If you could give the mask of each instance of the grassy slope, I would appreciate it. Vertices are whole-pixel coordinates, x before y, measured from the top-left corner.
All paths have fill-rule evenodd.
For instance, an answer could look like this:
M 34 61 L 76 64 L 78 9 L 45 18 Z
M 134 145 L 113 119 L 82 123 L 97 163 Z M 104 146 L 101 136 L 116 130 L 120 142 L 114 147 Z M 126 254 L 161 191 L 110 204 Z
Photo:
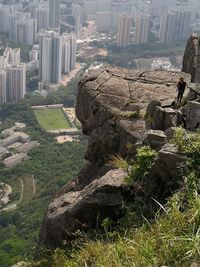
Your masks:
M 39 123 L 43 129 L 48 130 L 54 130 L 70 128 L 69 122 L 68 122 L 61 109 L 45 109 L 43 110 L 35 110 L 34 113 Z
M 168 202 L 165 207 L 161 206 L 153 221 L 147 221 L 142 215 L 137 213 L 135 208 L 131 208 L 123 220 L 123 224 L 115 231 L 109 232 L 109 221 L 103 223 L 105 234 L 92 239 L 85 235 L 80 236 L 80 243 L 76 242 L 74 249 L 70 251 L 59 250 L 55 251 L 51 259 L 39 263 L 35 263 L 30 266 L 36 266 L 45 267 L 49 266 L 54 267 L 159 267 L 164 265 L 174 267 L 190 267 L 192 262 L 200 262 L 200 196 L 198 192 L 200 192 L 200 134 L 187 135 L 180 130 L 172 141 L 178 145 L 180 150 L 186 154 L 188 159 L 186 164 L 180 170 L 184 171 L 185 183 L 182 189 L 175 193 Z

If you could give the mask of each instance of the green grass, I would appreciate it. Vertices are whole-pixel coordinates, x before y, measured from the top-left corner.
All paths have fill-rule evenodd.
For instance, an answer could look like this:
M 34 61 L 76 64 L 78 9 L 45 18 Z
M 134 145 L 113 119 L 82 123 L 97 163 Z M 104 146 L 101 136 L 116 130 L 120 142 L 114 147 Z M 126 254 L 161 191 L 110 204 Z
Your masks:
M 45 109 L 41 110 L 34 110 L 34 113 L 40 125 L 43 129 L 47 131 L 54 130 L 65 129 L 70 128 L 70 125 L 68 121 L 64 115 L 63 111 L 60 109 Z

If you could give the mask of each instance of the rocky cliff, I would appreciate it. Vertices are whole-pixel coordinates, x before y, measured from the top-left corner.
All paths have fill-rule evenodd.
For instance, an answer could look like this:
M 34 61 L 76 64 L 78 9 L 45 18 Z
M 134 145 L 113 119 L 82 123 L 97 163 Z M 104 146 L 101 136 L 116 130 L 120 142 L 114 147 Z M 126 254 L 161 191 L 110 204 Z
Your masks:
M 192 78 L 192 82 L 195 82 L 200 83 L 200 36 L 196 34 L 193 34 L 188 40 L 185 51 L 183 62 L 183 66 L 182 70 L 187 73 L 190 73 Z
M 182 181 L 176 177 L 176 171 L 177 165 L 185 161 L 185 158 L 174 145 L 167 143 L 173 134 L 176 126 L 183 125 L 187 128 L 193 130 L 199 129 L 200 123 L 200 116 L 199 84 L 189 83 L 191 76 L 185 73 L 160 71 L 133 71 L 111 67 L 104 67 L 98 70 L 90 72 L 82 78 L 78 86 L 78 94 L 76 112 L 78 117 L 82 124 L 84 134 L 89 136 L 88 148 L 85 157 L 88 161 L 88 165 L 82 170 L 77 177 L 58 192 L 48 208 L 40 233 L 40 245 L 45 245 L 48 249 L 63 245 L 63 241 L 71 239 L 76 231 L 94 228 L 105 218 L 110 216 L 113 220 L 123 215 L 123 204 L 127 201 L 133 201 L 138 194 L 149 198 L 153 197 L 163 202 L 173 189 L 179 188 Z M 148 176 L 142 178 L 136 189 L 133 185 L 127 185 L 124 181 L 127 174 L 124 170 L 118 169 L 110 164 L 111 155 L 117 155 L 127 159 L 134 159 L 137 148 L 147 143 L 158 151 L 158 156 Z M 174 102 L 176 95 L 176 83 L 181 75 L 189 82 L 188 103 L 182 109 L 175 109 Z M 137 190 L 143 186 L 143 190 Z

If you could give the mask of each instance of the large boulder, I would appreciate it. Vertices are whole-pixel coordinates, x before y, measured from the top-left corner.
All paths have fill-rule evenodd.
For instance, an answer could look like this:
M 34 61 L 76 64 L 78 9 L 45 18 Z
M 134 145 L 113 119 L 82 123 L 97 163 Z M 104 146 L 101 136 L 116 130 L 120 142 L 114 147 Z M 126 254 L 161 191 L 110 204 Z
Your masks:
M 123 193 L 124 179 L 127 174 L 122 170 L 118 169 L 116 170 L 111 170 L 100 178 L 95 180 L 88 185 L 81 191 L 72 191 L 61 195 L 55 198 L 50 204 L 43 223 L 43 226 L 40 232 L 40 242 L 48 248 L 53 248 L 63 245 L 64 240 L 68 239 L 78 230 L 95 228 L 99 224 L 107 217 L 114 219 L 119 218 L 122 210 L 123 202 Z
M 173 144 L 167 143 L 159 150 L 158 156 L 154 164 L 145 180 L 145 184 L 147 185 L 147 189 L 146 194 L 162 202 L 164 202 L 171 192 L 181 187 L 183 182 L 183 178 L 177 176 L 177 167 L 185 163 L 186 159 L 185 155 L 180 152 L 177 146 Z
M 162 147 L 167 141 L 167 137 L 164 133 L 163 131 L 157 130 L 148 130 L 146 133 L 146 135 L 144 139 L 143 140 L 143 144 L 148 145 L 149 145 L 154 148 L 157 149 Z
M 135 71 L 107 66 L 102 68 L 97 71 L 90 71 L 80 82 L 78 86 L 78 93 L 76 109 L 76 114 L 82 125 L 84 133 L 90 136 L 88 149 L 86 153 L 86 159 L 93 163 L 100 166 L 104 164 L 111 154 L 118 154 L 125 157 L 127 152 L 127 144 L 132 144 L 136 143 L 145 136 L 146 126 L 144 119 L 147 107 L 151 116 L 153 116 L 155 107 L 164 106 L 168 103 L 172 103 L 176 97 L 176 83 L 182 75 L 188 82 L 190 79 L 190 75 L 178 72 L 160 71 Z M 161 127 L 152 128 L 161 130 L 171 126 L 177 126 L 179 120 L 179 113 L 174 111 L 174 115 L 168 112 L 169 116 L 165 118 L 165 125 Z M 150 101 L 153 101 L 151 106 L 148 105 Z M 175 125 L 176 120 L 177 124 Z
M 149 111 L 147 108 L 146 119 L 146 124 L 147 128 L 153 129 L 156 130 L 160 130 L 164 131 L 169 128 L 171 127 L 175 127 L 179 126 L 183 124 L 183 115 L 181 111 L 176 109 L 170 108 L 164 108 L 159 105 L 155 107 L 153 113 L 148 113 Z
M 199 69 L 200 61 L 200 36 L 196 34 L 192 34 L 188 40 L 185 51 L 183 60 L 183 64 L 182 71 L 191 74 L 192 80 L 192 82 L 195 82 L 200 83 L 200 67 Z
M 190 130 L 195 131 L 200 129 L 200 102 L 192 101 L 188 101 L 187 105 L 186 105 L 182 108 L 182 112 L 183 112 L 185 118 L 185 122 L 186 128 Z

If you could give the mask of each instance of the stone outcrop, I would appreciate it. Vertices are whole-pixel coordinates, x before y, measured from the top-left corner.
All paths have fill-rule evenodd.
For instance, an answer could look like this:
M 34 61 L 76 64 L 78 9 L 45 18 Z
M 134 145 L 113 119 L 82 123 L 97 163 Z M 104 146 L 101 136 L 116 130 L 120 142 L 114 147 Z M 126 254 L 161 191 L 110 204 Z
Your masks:
M 109 217 L 113 219 L 119 218 L 122 210 L 123 196 L 124 178 L 128 174 L 119 169 L 117 170 L 112 170 L 108 172 L 103 176 L 95 180 L 88 185 L 81 191 L 72 191 L 63 194 L 55 198 L 52 203 L 50 203 L 46 217 L 48 220 L 43 225 L 40 238 L 44 241 L 44 245 L 49 248 L 54 248 L 57 246 L 62 246 L 64 240 L 72 238 L 72 234 L 79 230 L 95 228 L 104 218 Z
M 188 40 L 185 51 L 183 61 L 183 66 L 182 71 L 191 74 L 192 80 L 190 81 L 200 83 L 200 36 L 196 34 L 192 34 Z
M 84 133 L 89 135 L 88 148 L 85 156 L 89 163 L 79 174 L 76 178 L 60 190 L 48 207 L 40 233 L 40 245 L 44 245 L 49 248 L 54 248 L 63 244 L 63 240 L 69 240 L 78 229 L 85 230 L 98 226 L 108 216 L 114 219 L 120 217 L 124 201 L 133 201 L 137 195 L 149 197 L 149 199 L 155 198 L 162 203 L 169 195 L 171 191 L 177 189 L 182 184 L 182 179 L 176 179 L 176 167 L 186 159 L 173 145 L 168 144 L 168 140 L 174 133 L 176 126 L 182 124 L 183 115 L 188 118 L 190 113 L 194 114 L 194 110 L 190 108 L 181 111 L 175 109 L 172 104 L 176 97 L 176 83 L 182 75 L 189 83 L 191 76 L 184 73 L 161 71 L 133 71 L 111 67 L 104 67 L 98 70 L 90 72 L 82 78 L 78 86 L 78 94 L 76 112 L 78 118 L 82 124 Z M 137 183 L 130 186 L 123 183 L 127 173 L 110 163 L 112 154 L 128 159 L 134 160 L 137 148 L 145 144 L 151 146 L 158 151 L 158 156 L 148 176 L 142 177 Z
M 152 115 L 155 113 L 154 108 L 157 109 L 158 104 L 163 112 L 169 116 L 165 116 L 164 124 L 159 127 L 148 127 L 158 130 L 164 130 L 171 126 L 177 126 L 177 124 L 181 124 L 180 119 L 179 112 L 172 109 L 168 110 L 162 108 L 169 105 L 176 99 L 176 85 L 179 77 L 183 76 L 188 82 L 191 76 L 184 73 L 161 71 L 132 71 L 124 69 L 106 67 L 94 72 L 91 72 L 80 81 L 78 89 L 78 98 L 76 112 L 78 117 L 82 124 L 84 133 L 90 136 L 86 158 L 91 162 L 100 166 L 105 163 L 110 154 L 119 154 L 122 156 L 126 156 L 126 144 L 130 143 L 134 144 L 145 135 L 146 125 L 151 118 L 151 116 L 147 117 L 146 123 L 144 119 L 147 107 Z M 150 101 L 153 101 L 154 106 L 148 106 Z M 162 119 L 164 115 L 161 113 Z M 157 122 L 157 117 L 154 121 Z

